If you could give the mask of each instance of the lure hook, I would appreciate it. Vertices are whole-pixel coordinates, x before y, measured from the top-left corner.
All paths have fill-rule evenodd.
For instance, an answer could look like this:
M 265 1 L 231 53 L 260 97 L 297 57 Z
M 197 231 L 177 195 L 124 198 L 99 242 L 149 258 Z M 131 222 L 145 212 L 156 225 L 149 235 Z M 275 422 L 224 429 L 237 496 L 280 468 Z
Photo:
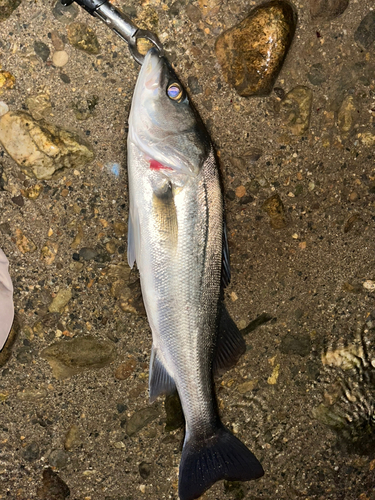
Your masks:
M 148 30 L 139 29 L 131 20 L 128 16 L 115 7 L 107 0 L 61 0 L 62 6 L 69 6 L 75 1 L 91 15 L 100 19 L 115 33 L 128 44 L 130 52 L 136 62 L 142 65 L 145 56 L 140 53 L 137 47 L 137 40 L 143 38 L 149 40 L 158 50 L 162 56 L 163 51 L 163 47 L 159 39 L 156 34 Z

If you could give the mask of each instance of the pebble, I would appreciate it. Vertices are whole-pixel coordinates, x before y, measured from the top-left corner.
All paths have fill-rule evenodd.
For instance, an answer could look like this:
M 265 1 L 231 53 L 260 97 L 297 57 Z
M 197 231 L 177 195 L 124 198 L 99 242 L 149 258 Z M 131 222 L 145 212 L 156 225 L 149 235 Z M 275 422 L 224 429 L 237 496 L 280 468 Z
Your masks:
M 49 362 L 55 377 L 61 380 L 90 369 L 98 369 L 104 367 L 113 362 L 116 356 L 115 350 L 112 343 L 104 341 L 100 341 L 95 338 L 90 336 L 78 337 L 68 341 L 60 341 L 55 343 L 44 349 L 41 353 L 41 357 Z
M 125 380 L 131 376 L 134 372 L 137 365 L 136 359 L 133 356 L 126 361 L 118 366 L 115 372 L 115 378 L 119 380 Z
M 89 54 L 95 55 L 100 53 L 101 48 L 95 33 L 94 30 L 89 27 L 85 24 L 76 22 L 77 23 L 72 23 L 67 26 L 68 42 L 74 47 Z
M 282 116 L 284 125 L 287 130 L 294 135 L 299 136 L 303 136 L 307 131 L 309 127 L 311 112 L 313 97 L 313 93 L 311 89 L 303 86 L 297 86 L 286 94 L 286 98 L 282 101 L 281 106 Z
M 374 135 L 370 132 L 366 131 L 368 132 L 363 132 L 361 135 L 361 141 L 366 147 L 370 147 L 375 145 L 375 135 Z
M 276 193 L 264 201 L 262 205 L 262 209 L 269 215 L 270 219 L 270 224 L 273 229 L 281 229 L 286 227 L 287 225 L 284 206 L 280 197 L 278 193 Z
M 199 22 L 202 16 L 201 12 L 198 7 L 190 3 L 189 3 L 186 8 L 186 13 L 190 21 L 195 24 Z
M 271 385 L 275 385 L 277 382 L 280 372 L 280 364 L 276 364 L 273 369 L 271 376 L 267 378 L 267 383 Z
M 312 19 L 326 19 L 330 20 L 340 15 L 345 11 L 348 6 L 350 0 L 309 0 L 309 4 L 310 12 Z
M 354 34 L 354 40 L 364 48 L 368 50 L 375 40 L 375 11 L 372 10 L 363 18 L 357 29 Z
M 150 423 L 157 419 L 160 415 L 160 411 L 158 407 L 148 407 L 139 410 L 133 414 L 129 420 L 126 425 L 126 432 L 129 436 L 133 436 Z
M 363 283 L 363 287 L 367 290 L 371 291 L 375 291 L 375 281 L 371 280 L 367 280 Z
M 49 116 L 52 112 L 52 107 L 49 93 L 43 92 L 36 95 L 31 96 L 26 99 L 26 104 L 30 113 L 35 120 L 39 120 L 44 119 Z
M 63 51 L 65 45 L 62 39 L 56 30 L 53 30 L 51 33 L 51 41 L 53 46 L 56 51 Z
M 76 424 L 73 424 L 69 429 L 65 437 L 64 444 L 64 446 L 65 450 L 70 451 L 81 444 L 82 442 L 82 437 L 81 432 L 79 428 Z
M 37 199 L 40 195 L 43 189 L 43 188 L 40 184 L 36 184 L 26 189 L 21 189 L 21 192 L 24 197 L 29 199 L 33 200 Z
M 138 467 L 140 476 L 143 478 L 141 479 L 146 479 L 150 476 L 151 472 L 151 464 L 150 464 L 146 462 L 141 462 Z
M 321 361 L 324 366 L 338 367 L 345 371 L 346 370 L 350 370 L 354 368 L 359 366 L 360 362 L 364 355 L 362 346 L 354 344 L 349 344 L 344 347 L 337 349 L 329 349 L 321 354 Z
M 16 244 L 21 253 L 25 254 L 26 253 L 30 253 L 35 251 L 36 249 L 36 245 L 24 235 L 20 228 L 16 228 L 15 233 L 16 240 Z
M 59 21 L 64 24 L 68 24 L 76 18 L 79 12 L 79 9 L 75 3 L 73 3 L 67 6 L 63 6 L 60 0 L 56 0 L 55 6 L 52 10 L 54 17 Z
M 233 201 L 234 201 L 236 196 L 235 191 L 234 191 L 230 189 L 226 191 L 225 195 L 228 200 Z
M 99 101 L 98 96 L 94 95 L 89 98 L 85 100 L 79 99 L 75 100 L 71 105 L 76 119 L 82 121 L 89 119 L 91 117 L 95 116 L 95 109 Z
M 46 398 L 48 394 L 46 389 L 42 387 L 40 388 L 26 388 L 21 391 L 17 392 L 17 398 L 22 401 L 34 401 L 41 400 Z
M 72 292 L 70 288 L 65 288 L 67 289 L 60 289 L 57 294 L 54 298 L 48 309 L 50 313 L 61 313 L 72 297 Z
M 34 442 L 31 442 L 23 451 L 23 456 L 26 461 L 31 462 L 32 462 L 38 459 L 40 455 L 40 451 L 38 443 Z
M 353 129 L 355 124 L 357 120 L 357 112 L 356 107 L 354 104 L 354 99 L 352 95 L 347 95 L 344 99 L 342 103 L 338 112 L 338 126 L 340 133 L 343 137 L 347 137 Z
M 64 450 L 56 449 L 57 450 L 52 450 L 48 457 L 48 461 L 51 466 L 55 467 L 60 469 L 65 467 L 68 463 L 69 456 L 68 455 Z
M 129 284 L 127 280 L 120 279 L 112 284 L 111 292 L 113 296 L 119 300 L 119 304 L 121 309 L 125 312 L 131 313 L 137 315 L 146 316 L 139 280 L 131 284 Z
M 352 202 L 358 201 L 359 197 L 358 193 L 354 191 L 349 194 L 349 201 Z
M 54 125 L 45 123 L 41 124 L 37 122 L 28 114 L 22 111 L 16 112 L 11 111 L 0 117 L 0 141 L 8 153 L 18 164 L 24 174 L 39 179 L 50 179 L 55 172 L 62 168 L 77 168 L 81 167 L 93 159 L 94 155 L 87 145 L 82 142 L 78 136 Z
M 5 91 L 14 87 L 16 80 L 14 76 L 10 73 L 6 71 L 0 71 L 0 96 Z
M 41 258 L 47 266 L 50 266 L 54 261 L 58 252 L 58 250 L 59 246 L 57 242 L 54 242 L 50 240 L 47 240 L 41 251 Z
M 52 60 L 53 64 L 57 67 L 62 67 L 66 65 L 69 59 L 69 56 L 67 52 L 63 50 L 59 50 L 61 51 L 55 51 L 53 55 Z
M 11 200 L 13 203 L 20 207 L 23 207 L 25 203 L 23 198 L 22 195 L 20 195 L 18 196 L 12 197 Z
M 243 157 L 245 161 L 246 165 L 248 163 L 253 164 L 257 162 L 261 157 L 263 154 L 263 150 L 259 148 L 255 147 L 253 147 L 246 152 Z
M 73 241 L 70 246 L 74 249 L 77 249 L 80 245 L 84 236 L 83 227 L 80 225 L 79 224 L 77 233 Z M 78 257 L 79 259 L 79 254 Z
M 298 355 L 302 357 L 306 356 L 310 353 L 311 349 L 311 342 L 309 336 L 305 335 L 301 335 L 297 336 L 297 335 L 291 333 L 287 333 L 282 339 L 280 346 L 280 350 L 283 354 L 292 355 Z
M 199 0 L 199 7 L 203 18 L 206 22 L 211 23 L 220 10 L 223 2 L 223 0 Z
M 189 76 L 188 79 L 188 86 L 189 90 L 192 95 L 197 95 L 202 93 L 204 91 L 199 83 L 198 78 L 195 76 Z
M 0 22 L 4 21 L 9 18 L 15 9 L 20 5 L 22 0 L 2 0 L 0 3 L 0 8 L 1 6 L 0 13 Z
M 246 195 L 242 197 L 241 197 L 239 201 L 240 205 L 244 205 L 250 203 L 254 201 L 254 198 L 250 195 Z
M 97 250 L 89 247 L 83 247 L 79 252 L 79 256 L 83 258 L 83 260 L 87 261 L 96 259 L 98 257 L 99 253 Z
M 40 41 L 35 41 L 34 44 L 34 50 L 36 54 L 43 62 L 47 61 L 50 55 L 50 50 L 49 48 L 44 42 Z
M 276 0 L 264 3 L 252 10 L 248 16 L 239 24 L 221 34 L 216 40 L 215 49 L 217 58 L 222 68 L 224 76 L 228 84 L 234 87 L 241 96 L 250 96 L 254 95 L 265 96 L 270 93 L 278 75 L 290 46 L 295 32 L 297 17 L 295 10 L 288 2 Z
M 115 222 L 113 225 L 115 235 L 118 237 L 122 237 L 126 235 L 127 233 L 127 225 L 121 222 Z
M 30 363 L 33 359 L 33 357 L 34 351 L 27 346 L 26 346 L 19 348 L 17 352 L 16 358 L 19 363 L 25 365 Z
M 37 489 L 37 497 L 42 500 L 65 500 L 70 494 L 70 489 L 62 479 L 49 467 L 43 471 L 43 477 L 42 486 Z
M 111 255 L 115 254 L 117 250 L 117 245 L 119 244 L 115 241 L 114 240 L 107 242 L 105 246 L 107 252 Z
M 171 432 L 184 426 L 185 425 L 185 421 L 180 399 L 177 392 L 166 396 L 164 402 L 166 414 L 166 419 L 165 432 Z
M 9 107 L 8 106 L 4 101 L 0 101 L 0 116 L 4 115 L 5 114 L 9 111 Z
M 327 78 L 326 71 L 322 63 L 316 63 L 311 66 L 309 73 L 307 75 L 308 80 L 309 80 L 312 85 L 318 86 L 325 82 L 326 82 Z
M 253 380 L 247 381 L 241 384 L 237 387 L 237 391 L 241 394 L 245 394 L 250 392 L 252 391 L 256 388 L 258 381 L 257 379 Z
M 343 229 L 343 230 L 345 234 L 349 232 L 353 227 L 355 223 L 359 218 L 359 214 L 354 214 L 349 217 L 349 218 L 345 223 Z
M 67 75 L 63 73 L 60 73 L 60 78 L 65 84 L 69 84 L 71 81 L 70 77 Z
M 238 198 L 241 198 L 246 195 L 246 190 L 245 186 L 241 185 L 235 189 L 235 193 Z

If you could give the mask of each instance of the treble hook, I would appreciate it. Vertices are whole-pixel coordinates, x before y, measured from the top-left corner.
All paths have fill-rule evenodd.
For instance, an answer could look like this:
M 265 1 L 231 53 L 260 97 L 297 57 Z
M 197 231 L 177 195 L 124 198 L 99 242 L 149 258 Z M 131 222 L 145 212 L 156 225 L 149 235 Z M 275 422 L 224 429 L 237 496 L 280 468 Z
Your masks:
M 145 57 L 139 51 L 137 47 L 137 40 L 141 38 L 148 39 L 158 50 L 161 55 L 163 52 L 163 47 L 157 35 L 148 30 L 144 30 L 140 29 L 133 23 L 129 17 L 115 7 L 107 0 L 61 0 L 62 6 L 70 6 L 74 1 L 77 3 L 93 16 L 99 18 L 123 40 L 129 45 L 129 50 L 135 61 L 141 65 Z

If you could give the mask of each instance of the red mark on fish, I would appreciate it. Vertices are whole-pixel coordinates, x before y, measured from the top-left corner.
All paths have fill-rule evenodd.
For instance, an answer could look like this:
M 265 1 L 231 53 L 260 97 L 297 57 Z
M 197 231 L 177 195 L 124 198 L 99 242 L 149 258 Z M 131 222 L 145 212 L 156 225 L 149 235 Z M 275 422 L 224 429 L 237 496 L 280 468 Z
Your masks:
M 172 168 L 165 166 L 156 160 L 152 159 L 150 161 L 150 169 L 153 170 L 173 170 Z

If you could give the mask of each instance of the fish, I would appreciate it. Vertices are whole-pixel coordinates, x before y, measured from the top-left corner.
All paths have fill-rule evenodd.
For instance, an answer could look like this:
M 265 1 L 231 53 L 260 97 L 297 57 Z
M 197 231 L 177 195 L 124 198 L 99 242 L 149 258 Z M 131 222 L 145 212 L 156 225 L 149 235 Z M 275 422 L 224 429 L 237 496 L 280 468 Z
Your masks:
M 152 334 L 149 380 L 149 393 L 151 403 L 159 396 L 178 392 L 185 419 L 185 435 L 179 470 L 179 495 L 181 500 L 191 500 L 199 497 L 216 482 L 222 479 L 244 481 L 259 478 L 264 474 L 263 468 L 252 452 L 224 426 L 220 420 L 214 385 L 214 375 L 225 371 L 237 361 L 245 349 L 244 339 L 223 305 L 223 289 L 230 281 L 229 255 L 224 216 L 223 199 L 217 158 L 209 135 L 180 80 L 166 57 L 153 48 L 146 55 L 138 76 L 131 105 L 127 146 L 127 159 L 129 194 L 128 244 L 127 255 L 130 268 L 136 262 L 139 270 L 143 299 Z
M 0 248 L 0 352 L 5 344 L 11 329 L 13 323 L 14 315 L 13 292 L 13 284 L 8 270 L 9 264 L 8 259 L 4 253 Z

